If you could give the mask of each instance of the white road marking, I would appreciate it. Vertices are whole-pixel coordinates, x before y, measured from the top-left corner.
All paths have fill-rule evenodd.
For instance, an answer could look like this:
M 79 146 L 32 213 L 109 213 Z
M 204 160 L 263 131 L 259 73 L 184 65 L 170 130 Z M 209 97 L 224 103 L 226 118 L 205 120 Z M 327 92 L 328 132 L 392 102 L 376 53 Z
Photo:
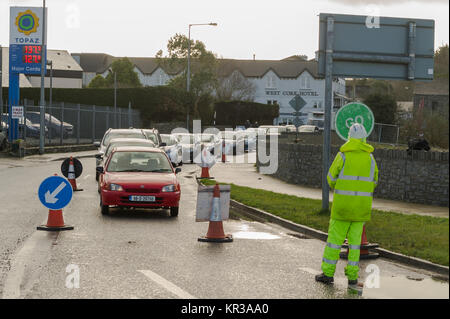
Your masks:
M 32 273 L 32 277 L 35 270 L 33 266 L 38 267 L 46 262 L 39 260 L 43 258 L 45 260 L 51 249 L 51 241 L 49 241 L 49 234 L 46 232 L 41 232 L 35 231 L 25 242 L 23 246 L 14 257 L 11 263 L 11 267 L 6 278 L 2 296 L 3 299 L 17 299 L 26 294 L 27 288 L 32 289 L 32 284 L 23 282 L 24 279 L 27 273 Z M 33 281 L 34 278 L 28 278 L 28 281 Z M 25 291 L 21 294 L 21 288 Z
M 91 176 L 89 173 L 88 175 L 86 175 L 83 179 L 85 180 Z
M 179 287 L 167 280 L 155 273 L 149 270 L 138 270 L 138 272 L 140 272 L 170 292 L 182 299 L 198 299 Z

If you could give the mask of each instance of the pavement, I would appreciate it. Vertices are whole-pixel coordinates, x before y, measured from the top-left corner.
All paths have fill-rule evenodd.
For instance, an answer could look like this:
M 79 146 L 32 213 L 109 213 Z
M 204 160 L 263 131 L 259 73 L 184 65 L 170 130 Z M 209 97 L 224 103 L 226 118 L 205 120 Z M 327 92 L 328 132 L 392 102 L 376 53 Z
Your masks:
M 178 298 L 245 299 L 284 298 L 288 299 L 381 298 L 449 298 L 449 283 L 432 273 L 395 263 L 382 258 L 361 262 L 360 279 L 366 283 L 362 298 L 347 294 L 343 260 L 338 263 L 334 286 L 330 288 L 314 281 L 314 277 L 319 271 L 325 242 L 301 236 L 275 224 L 239 219 L 224 220 L 224 231 L 233 235 L 234 242 L 222 244 L 197 242 L 207 232 L 208 224 L 195 222 L 197 184 L 194 176 L 198 170 L 197 165 L 183 165 L 179 178 L 182 191 L 179 217 L 171 218 L 165 210 L 142 210 L 128 211 L 114 210 L 110 216 L 101 216 L 95 176 L 95 160 L 88 152 L 69 154 L 81 159 L 84 169 L 76 184 L 85 191 L 75 193 L 72 201 L 63 211 L 66 224 L 73 225 L 75 230 L 51 233 L 36 230 L 36 226 L 46 223 L 48 211 L 38 200 L 37 191 L 41 182 L 47 177 L 60 172 L 61 160 L 51 161 L 61 154 L 13 160 L 4 158 L 0 159 L 0 179 L 5 186 L 0 193 L 0 293 L 3 298 L 118 298 L 169 299 Z M 217 165 L 212 172 L 219 179 L 216 173 Z
M 211 169 L 210 173 L 217 181 L 236 184 L 236 185 L 249 187 L 302 197 L 314 199 L 322 199 L 322 189 L 309 187 L 300 185 L 290 184 L 276 178 L 258 173 L 255 166 L 256 160 L 255 153 L 247 153 L 234 157 L 227 157 L 228 163 L 217 162 Z M 374 198 L 372 205 L 374 209 L 385 211 L 393 211 L 405 214 L 415 214 L 429 216 L 449 218 L 449 208 L 445 207 L 426 205 Z M 330 191 L 330 202 L 333 198 L 333 195 Z

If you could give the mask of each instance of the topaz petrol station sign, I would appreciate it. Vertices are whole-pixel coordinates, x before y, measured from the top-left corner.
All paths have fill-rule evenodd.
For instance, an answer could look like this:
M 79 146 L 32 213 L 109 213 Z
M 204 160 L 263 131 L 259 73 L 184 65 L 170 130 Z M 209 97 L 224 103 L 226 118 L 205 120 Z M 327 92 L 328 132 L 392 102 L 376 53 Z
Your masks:
M 19 138 L 19 125 L 18 120 L 12 117 L 13 107 L 18 106 L 20 99 L 19 74 L 41 74 L 42 61 L 46 66 L 46 43 L 44 43 L 47 28 L 44 29 L 44 9 L 41 7 L 10 7 L 10 35 L 9 58 L 9 83 L 8 98 L 9 102 L 8 109 L 9 116 L 8 121 L 9 128 L 8 133 L 8 140 L 11 142 Z M 47 16 L 47 9 L 45 9 L 45 16 Z
M 44 52 L 43 34 L 44 30 L 42 25 L 43 13 L 43 8 L 39 7 L 10 7 L 10 72 L 28 74 L 40 74 L 42 58 L 46 59 L 46 52 Z

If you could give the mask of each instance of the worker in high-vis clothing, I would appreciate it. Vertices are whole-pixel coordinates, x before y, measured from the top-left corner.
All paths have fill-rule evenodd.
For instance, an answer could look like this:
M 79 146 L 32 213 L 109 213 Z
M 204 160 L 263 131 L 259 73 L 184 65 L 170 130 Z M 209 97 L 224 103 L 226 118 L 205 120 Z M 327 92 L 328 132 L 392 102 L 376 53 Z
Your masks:
M 324 252 L 322 263 L 322 274 L 316 276 L 316 281 L 332 285 L 335 271 L 342 245 L 347 237 L 349 250 L 348 257 L 348 263 L 345 269 L 345 274 L 348 279 L 349 288 L 354 288 L 358 286 L 358 277 L 361 239 L 364 223 L 370 220 L 371 214 L 373 192 L 378 180 L 378 168 L 372 153 L 375 149 L 366 142 L 367 133 L 363 125 L 356 123 L 350 127 L 348 141 L 342 145 L 329 170 L 327 177 L 330 187 L 334 189 L 334 193 L 327 241 Z

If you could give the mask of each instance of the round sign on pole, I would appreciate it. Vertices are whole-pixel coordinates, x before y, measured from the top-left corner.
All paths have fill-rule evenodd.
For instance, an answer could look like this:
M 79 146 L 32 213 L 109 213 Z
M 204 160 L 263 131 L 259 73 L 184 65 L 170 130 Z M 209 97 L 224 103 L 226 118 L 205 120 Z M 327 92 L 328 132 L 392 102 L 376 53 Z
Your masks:
M 347 104 L 340 108 L 335 117 L 335 124 L 336 132 L 340 138 L 344 140 L 348 140 L 348 135 L 351 125 L 355 123 L 359 123 L 363 125 L 369 137 L 374 127 L 375 121 L 374 116 L 372 112 L 369 107 L 362 103 L 358 102 L 352 102 Z
M 76 158 L 72 158 L 74 167 L 75 178 L 77 178 L 82 174 L 83 168 L 81 162 Z M 64 176 L 68 178 L 70 161 L 70 158 L 66 158 L 61 165 L 61 171 Z
M 52 176 L 47 178 L 43 181 L 39 187 L 38 194 L 39 199 L 44 206 L 52 210 L 58 210 L 68 205 L 72 198 L 73 193 L 71 185 L 68 180 L 62 177 L 58 176 Z

